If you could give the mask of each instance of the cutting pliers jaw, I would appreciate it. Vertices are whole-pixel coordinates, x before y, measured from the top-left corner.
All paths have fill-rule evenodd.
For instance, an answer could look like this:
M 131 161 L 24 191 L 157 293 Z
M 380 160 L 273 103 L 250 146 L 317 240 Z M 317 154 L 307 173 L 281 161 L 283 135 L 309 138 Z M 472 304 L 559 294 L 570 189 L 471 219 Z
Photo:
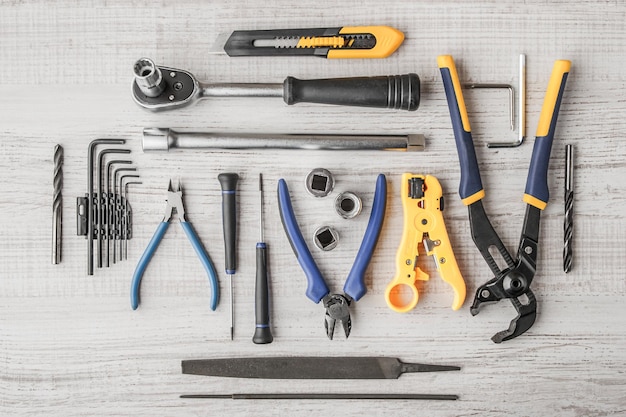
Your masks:
M 183 201 L 182 196 L 182 188 L 180 184 L 180 180 L 177 180 L 176 185 L 174 187 L 171 178 L 168 187 L 168 191 L 166 201 L 166 207 L 163 222 L 170 222 L 174 213 L 178 214 L 179 221 L 185 222 L 185 213 Z
M 327 335 L 330 340 L 333 340 L 335 326 L 337 321 L 341 322 L 344 330 L 345 337 L 348 338 L 350 334 L 352 325 L 351 322 L 350 312 L 349 308 L 352 300 L 347 296 L 340 294 L 329 294 L 322 299 L 325 309 L 326 307 L 325 320 L 325 327 Z

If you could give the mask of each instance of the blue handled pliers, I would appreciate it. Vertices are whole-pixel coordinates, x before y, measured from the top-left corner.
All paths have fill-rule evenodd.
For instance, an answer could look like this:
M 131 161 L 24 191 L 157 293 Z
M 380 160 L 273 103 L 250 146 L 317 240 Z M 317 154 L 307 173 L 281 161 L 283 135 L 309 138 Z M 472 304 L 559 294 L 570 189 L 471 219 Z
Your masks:
M 364 280 L 366 270 L 373 254 L 382 226 L 386 209 L 387 184 L 385 176 L 381 173 L 377 179 L 373 205 L 369 221 L 359 250 L 345 283 L 342 294 L 335 294 L 331 293 L 304 240 L 295 217 L 287 185 L 284 179 L 280 179 L 278 183 L 278 197 L 279 207 L 282 223 L 293 250 L 307 278 L 307 285 L 306 296 L 316 304 L 322 301 L 326 310 L 325 317 L 325 326 L 328 339 L 333 339 L 335 324 L 338 321 L 342 323 L 346 339 L 351 331 L 351 321 L 349 307 L 352 301 L 358 301 L 367 291 Z
M 138 308 L 140 300 L 139 294 L 141 281 L 144 272 L 147 266 L 157 249 L 170 223 L 173 213 L 177 213 L 179 221 L 208 275 L 212 293 L 210 305 L 211 311 L 216 309 L 219 297 L 219 289 L 216 270 L 212 262 L 201 243 L 191 224 L 185 220 L 185 214 L 182 189 L 178 181 L 175 189 L 172 185 L 172 181 L 170 180 L 167 194 L 165 214 L 163 220 L 159 225 L 145 251 L 139 261 L 133 276 L 131 286 L 131 306 L 133 310 Z
M 463 203 L 468 207 L 471 231 L 474 242 L 495 277 L 478 288 L 470 311 L 472 315 L 478 314 L 482 305 L 506 299 L 510 299 L 518 314 L 511 322 L 508 329 L 498 332 L 491 338 L 496 344 L 514 338 L 529 330 L 536 320 L 536 299 L 530 287 L 535 274 L 538 251 L 539 228 L 541 211 L 546 207 L 549 196 L 547 180 L 549 159 L 562 97 L 571 65 L 570 61 L 560 59 L 555 62 L 544 100 L 530 163 L 523 201 L 527 204 L 518 251 L 516 259 L 509 253 L 490 223 L 483 207 L 482 200 L 485 196 L 478 166 L 468 117 L 457 71 L 452 56 L 446 55 L 437 57 L 450 112 L 461 171 L 461 177 L 459 193 Z M 495 247 L 506 263 L 506 267 L 501 269 L 489 251 L 491 247 Z

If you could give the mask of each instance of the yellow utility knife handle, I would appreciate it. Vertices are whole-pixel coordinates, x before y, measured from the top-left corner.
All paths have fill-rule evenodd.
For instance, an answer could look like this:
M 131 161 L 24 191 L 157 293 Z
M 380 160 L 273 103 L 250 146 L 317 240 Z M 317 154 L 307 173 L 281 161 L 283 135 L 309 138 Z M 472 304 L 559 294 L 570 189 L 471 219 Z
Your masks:
M 442 189 L 438 180 L 432 176 L 425 176 L 406 173 L 402 177 L 402 188 L 401 193 L 404 216 L 404 225 L 402 241 L 396 255 L 396 277 L 388 284 L 385 294 L 388 307 L 397 312 L 407 312 L 415 307 L 419 298 L 418 290 L 415 285 L 417 280 L 428 280 L 429 276 L 416 266 L 419 241 L 424 238 L 427 254 L 433 256 L 441 278 L 451 286 L 454 292 L 453 310 L 458 310 L 464 302 L 466 294 L 466 286 L 457 264 L 449 239 L 442 214 Z M 409 188 L 410 179 L 417 178 L 424 180 L 424 192 L 422 198 L 411 198 Z
M 398 49 L 404 40 L 404 36 L 403 32 L 388 26 L 356 26 L 352 27 L 342 27 L 339 33 L 340 35 L 363 34 L 371 34 L 376 40 L 374 47 L 367 49 L 348 49 L 344 48 L 336 49 L 332 49 L 328 51 L 327 58 L 331 59 L 348 58 L 385 58 L 389 56 Z

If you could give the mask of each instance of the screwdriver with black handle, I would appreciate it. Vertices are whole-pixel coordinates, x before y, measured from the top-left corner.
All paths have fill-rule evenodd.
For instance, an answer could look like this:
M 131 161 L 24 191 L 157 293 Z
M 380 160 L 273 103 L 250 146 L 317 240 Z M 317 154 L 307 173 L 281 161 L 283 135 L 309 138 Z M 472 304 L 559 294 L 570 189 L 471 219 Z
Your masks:
M 236 270 L 237 263 L 236 248 L 236 232 L 237 220 L 236 193 L 237 183 L 239 179 L 239 175 L 235 173 L 222 173 L 217 176 L 221 186 L 222 194 L 222 211 L 223 229 L 225 249 L 225 271 L 229 278 L 230 282 L 230 301 L 231 323 L 230 330 L 231 340 L 234 340 L 234 311 L 233 280 Z
M 267 254 L 267 246 L 264 240 L 263 207 L 264 200 L 263 197 L 263 180 L 261 172 L 259 178 L 260 210 L 259 224 L 260 226 L 260 237 L 259 241 L 256 245 L 256 274 L 255 297 L 255 310 L 256 328 L 252 339 L 254 344 L 267 344 L 272 342 L 273 338 L 270 326 L 269 297 Z

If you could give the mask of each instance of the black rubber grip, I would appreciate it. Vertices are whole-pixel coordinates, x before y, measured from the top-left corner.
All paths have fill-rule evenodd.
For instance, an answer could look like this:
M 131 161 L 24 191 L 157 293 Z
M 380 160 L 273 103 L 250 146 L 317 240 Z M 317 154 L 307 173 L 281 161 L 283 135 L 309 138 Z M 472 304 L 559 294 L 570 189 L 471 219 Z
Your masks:
M 255 298 L 255 316 L 256 326 L 253 341 L 256 344 L 267 344 L 273 341 L 270 325 L 269 296 L 268 270 L 267 265 L 267 249 L 265 243 L 261 242 L 256 245 L 256 275 Z
M 288 105 L 303 102 L 355 106 L 399 109 L 413 111 L 418 108 L 420 100 L 420 80 L 416 73 L 402 75 L 390 76 L 304 80 L 291 77 L 287 77 L 284 82 L 284 100 Z
M 218 175 L 218 179 L 220 183 L 222 191 L 222 212 L 223 228 L 225 248 L 225 269 L 227 274 L 231 275 L 235 273 L 237 264 L 236 253 L 236 232 L 237 220 L 236 197 L 236 189 L 239 176 L 235 173 L 223 173 Z

